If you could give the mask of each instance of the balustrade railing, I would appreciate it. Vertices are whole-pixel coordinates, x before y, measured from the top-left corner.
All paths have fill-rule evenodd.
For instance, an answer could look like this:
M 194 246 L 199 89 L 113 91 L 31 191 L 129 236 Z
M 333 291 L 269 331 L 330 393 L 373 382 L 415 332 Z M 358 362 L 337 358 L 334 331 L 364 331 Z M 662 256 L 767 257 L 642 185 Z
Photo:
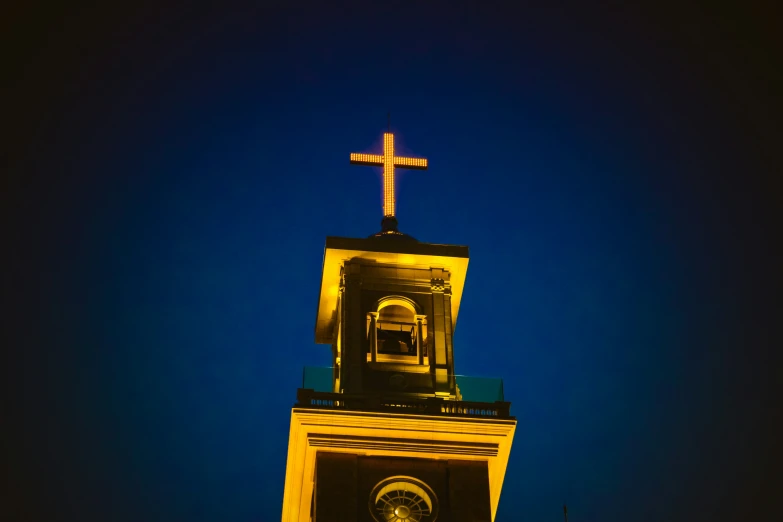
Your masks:
M 299 388 L 297 395 L 297 407 L 303 407 L 371 411 L 378 411 L 435 415 L 486 417 L 503 418 L 510 418 L 510 403 L 502 401 L 488 402 L 479 402 L 446 400 L 438 397 L 417 398 L 403 397 L 392 397 L 368 394 L 362 395 L 321 392 L 310 389 Z

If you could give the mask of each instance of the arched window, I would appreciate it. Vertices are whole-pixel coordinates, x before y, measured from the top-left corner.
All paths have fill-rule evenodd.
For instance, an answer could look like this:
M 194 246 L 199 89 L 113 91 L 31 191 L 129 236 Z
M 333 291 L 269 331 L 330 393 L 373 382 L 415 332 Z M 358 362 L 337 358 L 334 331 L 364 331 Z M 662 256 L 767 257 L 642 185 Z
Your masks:
M 424 482 L 413 477 L 405 476 L 392 476 L 378 483 L 373 489 L 369 498 L 369 509 L 374 519 L 379 522 L 427 522 L 436 520 L 439 508 L 438 499 L 434 491 Z
M 416 327 L 415 314 L 407 308 L 400 305 L 390 305 L 379 309 L 376 325 L 377 329 L 377 346 L 378 354 L 416 355 L 417 347 L 416 340 Z
M 376 304 L 376 311 L 368 313 L 368 360 L 384 362 L 403 362 L 415 364 L 423 364 L 423 358 L 426 354 L 426 321 L 417 304 L 409 299 L 397 296 L 390 296 L 382 299 Z

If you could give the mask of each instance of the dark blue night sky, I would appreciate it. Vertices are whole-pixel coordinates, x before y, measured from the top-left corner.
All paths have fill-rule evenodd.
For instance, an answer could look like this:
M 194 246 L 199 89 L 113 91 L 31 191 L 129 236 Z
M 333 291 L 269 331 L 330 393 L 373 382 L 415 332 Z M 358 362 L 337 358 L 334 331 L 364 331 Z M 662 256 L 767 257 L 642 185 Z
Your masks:
M 3 208 L 8 211 L 4 278 L 8 423 L 6 520 L 203 521 L 275 521 L 280 517 L 290 412 L 305 367 L 330 364 L 330 348 L 314 344 L 314 325 L 325 236 L 364 237 L 380 230 L 380 170 L 348 165 L 349 152 L 380 152 L 388 111 L 399 152 L 429 158 L 429 171 L 403 171 L 397 180 L 400 229 L 422 241 L 470 246 L 471 259 L 454 343 L 458 374 L 502 378 L 518 424 L 497 521 L 560 521 L 566 500 L 571 521 L 766 520 L 780 496 L 780 295 L 780 229 L 774 224 L 781 205 L 781 56 L 773 51 L 774 15 L 764 10 L 630 9 L 620 2 L 610 7 L 459 7 L 448 3 L 366 2 L 326 8 L 257 5 L 206 10 L 137 6 L 129 10 L 17 9 L 4 21 L 7 84 Z

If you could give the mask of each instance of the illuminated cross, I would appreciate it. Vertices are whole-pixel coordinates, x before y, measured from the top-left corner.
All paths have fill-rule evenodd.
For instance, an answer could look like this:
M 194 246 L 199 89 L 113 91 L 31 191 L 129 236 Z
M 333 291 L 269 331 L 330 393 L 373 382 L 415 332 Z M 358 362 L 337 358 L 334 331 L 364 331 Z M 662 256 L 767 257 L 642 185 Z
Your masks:
M 411 169 L 423 170 L 427 170 L 427 159 L 421 158 L 400 157 L 394 156 L 394 135 L 388 132 L 384 134 L 384 151 L 383 155 L 356 153 L 350 153 L 350 163 L 353 164 L 373 166 L 383 166 L 384 190 L 383 206 L 384 216 L 395 216 L 395 181 L 394 176 L 396 167 Z

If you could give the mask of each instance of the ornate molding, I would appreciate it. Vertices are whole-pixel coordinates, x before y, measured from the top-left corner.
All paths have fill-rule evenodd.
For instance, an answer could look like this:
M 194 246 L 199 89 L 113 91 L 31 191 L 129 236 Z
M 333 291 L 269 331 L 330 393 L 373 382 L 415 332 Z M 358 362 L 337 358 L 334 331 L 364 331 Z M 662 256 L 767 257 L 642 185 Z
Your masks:
M 335 434 L 307 434 L 309 446 L 337 449 L 335 448 L 369 451 L 382 451 L 386 453 L 400 453 L 404 454 L 419 453 L 431 454 L 435 453 L 453 456 L 461 456 L 465 455 L 487 457 L 498 457 L 499 443 L 428 440 L 401 438 L 341 435 Z

